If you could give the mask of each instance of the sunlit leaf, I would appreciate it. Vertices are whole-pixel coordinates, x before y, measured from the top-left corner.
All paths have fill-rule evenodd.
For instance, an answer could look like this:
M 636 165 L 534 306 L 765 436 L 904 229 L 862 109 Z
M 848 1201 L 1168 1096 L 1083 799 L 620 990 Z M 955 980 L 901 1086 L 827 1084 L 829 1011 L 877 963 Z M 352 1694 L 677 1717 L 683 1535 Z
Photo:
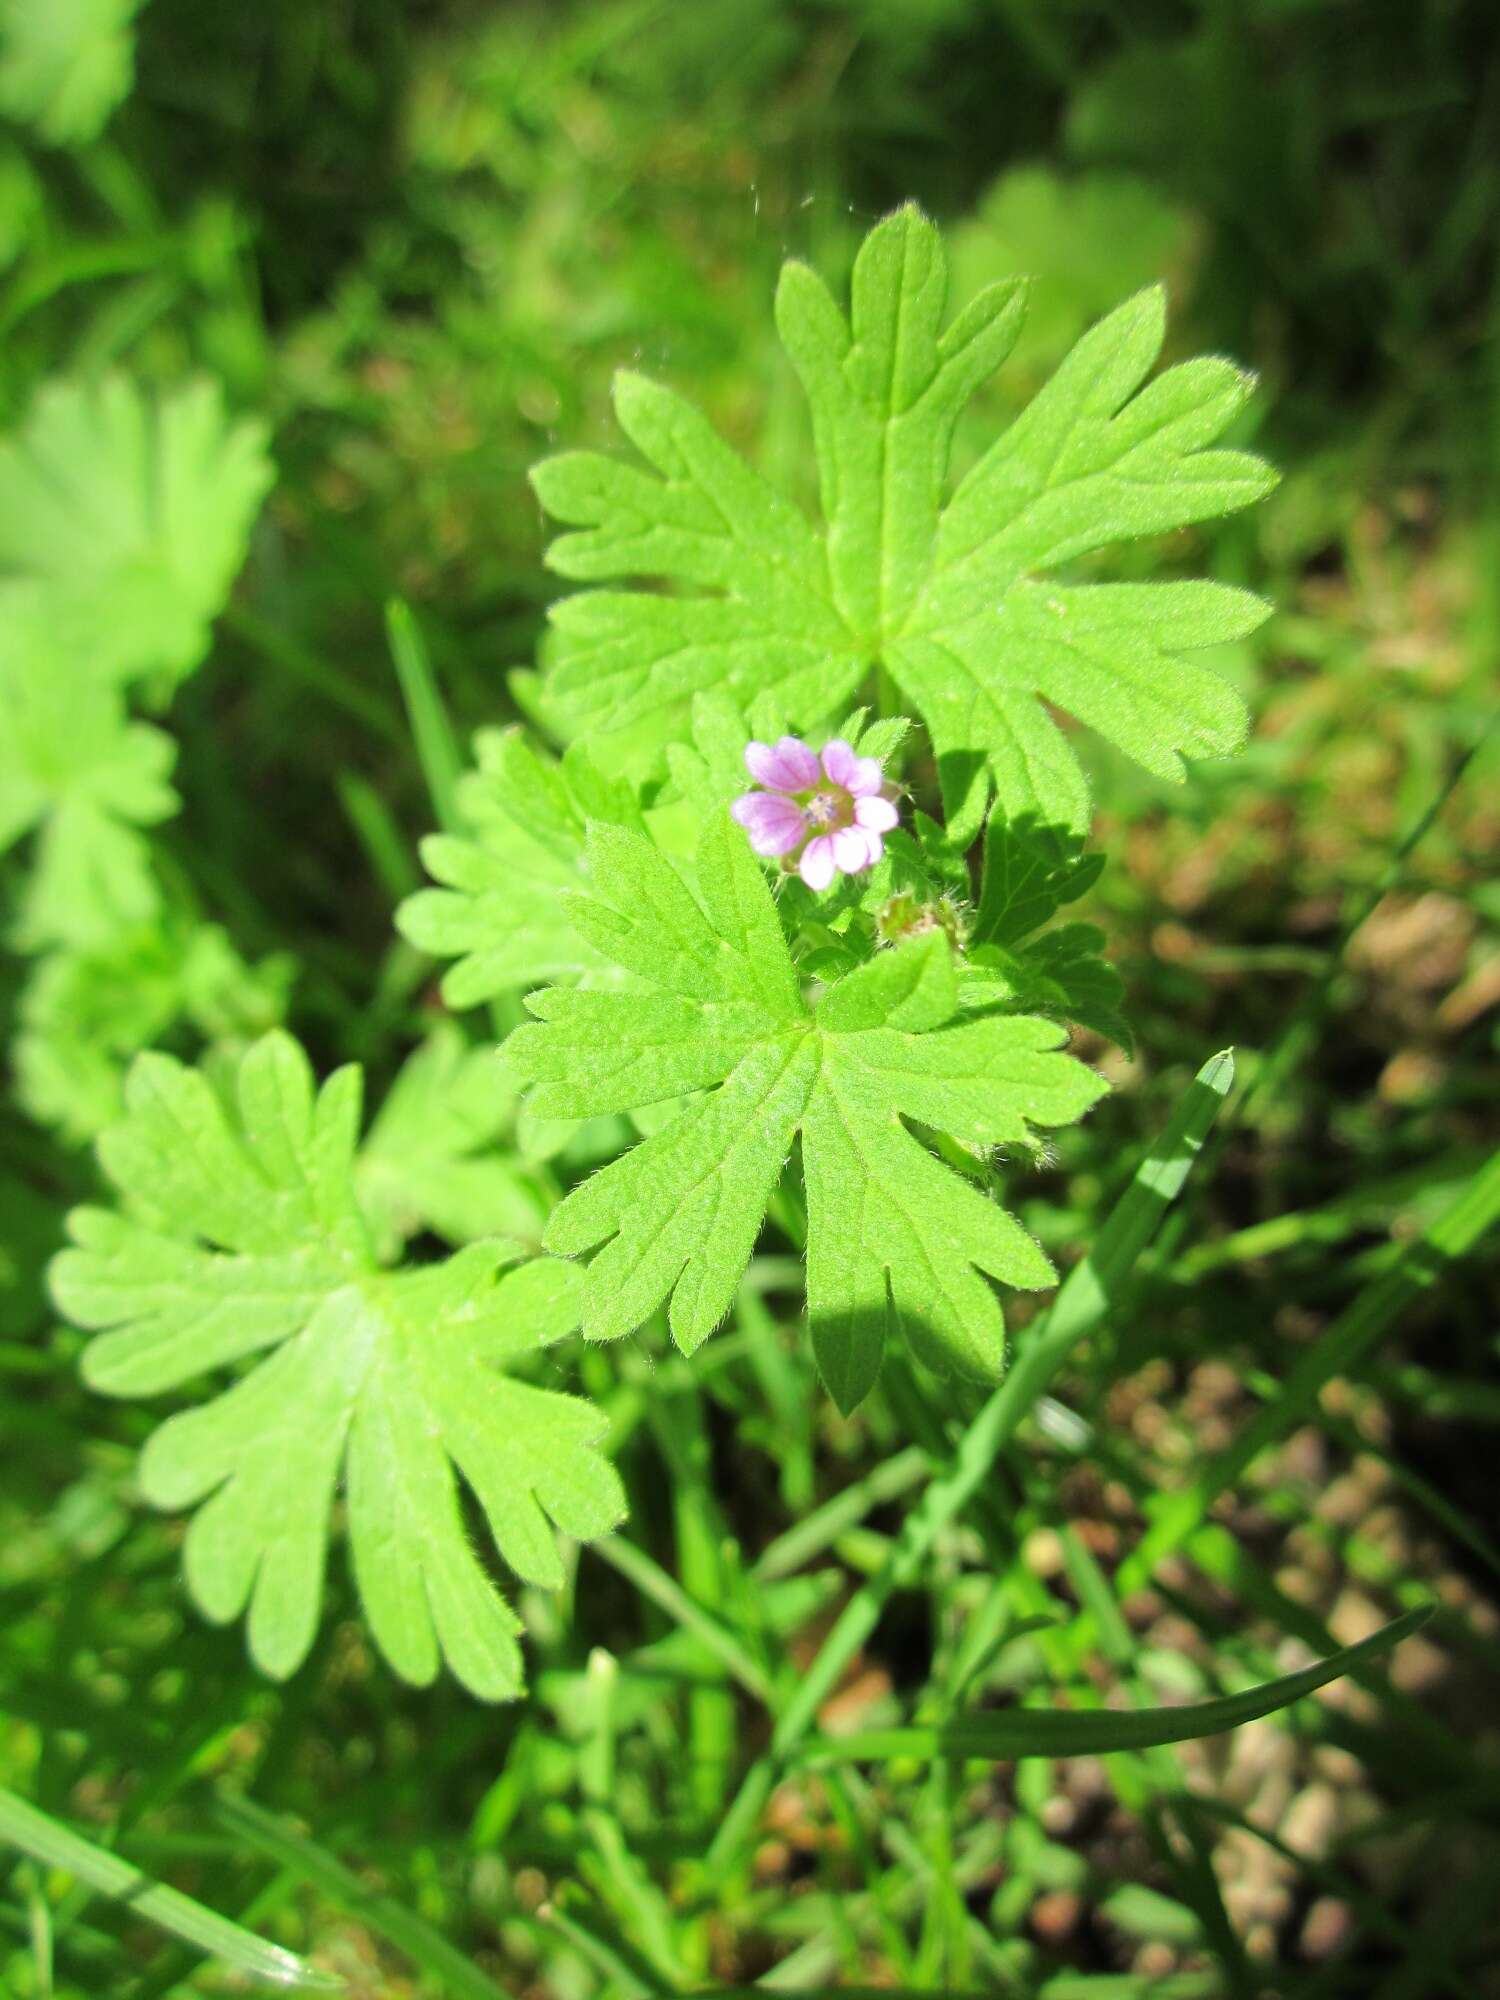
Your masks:
M 516 1379 L 507 1370 L 576 1317 L 576 1275 L 558 1264 L 521 1265 L 505 1243 L 475 1244 L 441 1264 L 392 1272 L 377 1265 L 353 1189 L 361 1077 L 346 1067 L 316 1092 L 305 1056 L 285 1034 L 270 1033 L 244 1054 L 222 1096 L 202 1074 L 156 1054 L 138 1058 L 127 1084 L 127 1117 L 100 1141 L 101 1162 L 122 1196 L 120 1210 L 78 1209 L 69 1220 L 74 1245 L 53 1263 L 53 1294 L 66 1316 L 98 1334 L 84 1354 L 84 1376 L 96 1389 L 121 1397 L 157 1396 L 254 1356 L 266 1356 L 213 1399 L 169 1418 L 146 1444 L 138 1475 L 145 1497 L 160 1508 L 197 1508 L 184 1546 L 187 1586 L 208 1617 L 224 1623 L 247 1611 L 250 1652 L 265 1673 L 285 1677 L 304 1660 L 318 1626 L 331 1507 L 343 1486 L 356 1582 L 376 1641 L 400 1675 L 429 1683 L 442 1662 L 478 1697 L 503 1700 L 521 1687 L 518 1623 L 471 1546 L 459 1505 L 459 1476 L 473 1493 L 501 1556 L 524 1581 L 555 1588 L 564 1576 L 550 1523 L 578 1538 L 604 1534 L 624 1512 L 619 1479 L 596 1449 L 604 1422 L 587 1403 Z

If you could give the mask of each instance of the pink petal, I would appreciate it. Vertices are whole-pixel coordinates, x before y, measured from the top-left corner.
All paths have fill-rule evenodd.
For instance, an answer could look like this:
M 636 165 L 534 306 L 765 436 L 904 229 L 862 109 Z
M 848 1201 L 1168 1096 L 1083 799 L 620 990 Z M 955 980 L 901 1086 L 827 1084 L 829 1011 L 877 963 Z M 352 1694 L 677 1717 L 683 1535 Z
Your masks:
M 881 764 L 873 758 L 857 757 L 848 743 L 842 739 L 831 739 L 822 752 L 823 769 L 829 778 L 853 796 L 865 796 L 879 792 L 882 780 Z
M 808 745 L 793 736 L 782 736 L 774 747 L 757 740 L 750 741 L 744 754 L 746 767 L 757 782 L 783 792 L 805 791 L 815 787 L 819 778 L 818 760 Z
M 832 881 L 835 871 L 834 838 L 828 835 L 818 835 L 808 842 L 799 861 L 799 873 L 806 886 L 815 891 L 826 889 Z
M 869 837 L 863 828 L 855 826 L 839 829 L 832 836 L 834 862 L 841 872 L 851 875 L 868 868 L 871 864 Z
M 899 816 L 896 805 L 883 797 L 866 795 L 857 798 L 854 807 L 854 819 L 856 824 L 865 829 L 879 833 L 893 829 L 898 824 Z
M 732 817 L 749 835 L 751 847 L 758 854 L 768 857 L 784 855 L 796 847 L 805 836 L 807 828 L 806 818 L 793 801 L 777 793 L 751 792 L 737 798 L 730 807 Z
M 883 855 L 883 841 L 881 833 L 864 827 L 862 831 L 869 850 L 869 865 L 872 867 L 880 861 Z

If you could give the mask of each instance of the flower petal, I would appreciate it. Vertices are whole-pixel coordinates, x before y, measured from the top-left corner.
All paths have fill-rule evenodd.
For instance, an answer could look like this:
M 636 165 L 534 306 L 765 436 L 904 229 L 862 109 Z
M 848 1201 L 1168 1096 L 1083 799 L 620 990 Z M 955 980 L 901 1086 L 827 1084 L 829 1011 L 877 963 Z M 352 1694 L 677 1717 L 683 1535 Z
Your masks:
M 774 792 L 749 792 L 737 798 L 730 807 L 732 817 L 749 835 L 751 847 L 758 854 L 768 857 L 784 855 L 794 849 L 807 834 L 807 820 L 792 800 Z
M 809 746 L 793 736 L 782 736 L 774 747 L 754 739 L 749 743 L 744 754 L 746 767 L 756 782 L 782 792 L 804 791 L 813 788 L 819 780 L 818 760 Z
M 857 825 L 868 830 L 879 833 L 891 830 L 898 824 L 899 815 L 895 804 L 881 796 L 857 796 L 854 807 L 854 820 Z
M 815 891 L 826 889 L 832 881 L 835 871 L 834 838 L 828 835 L 816 835 L 807 845 L 800 858 L 798 872 L 807 887 Z
M 877 759 L 856 756 L 849 744 L 843 739 L 831 739 L 822 752 L 822 766 L 828 778 L 854 797 L 870 795 L 879 791 L 882 783 L 882 767 Z
M 869 848 L 869 837 L 862 827 L 852 826 L 839 829 L 831 836 L 835 864 L 841 872 L 851 875 L 862 871 L 873 864 Z

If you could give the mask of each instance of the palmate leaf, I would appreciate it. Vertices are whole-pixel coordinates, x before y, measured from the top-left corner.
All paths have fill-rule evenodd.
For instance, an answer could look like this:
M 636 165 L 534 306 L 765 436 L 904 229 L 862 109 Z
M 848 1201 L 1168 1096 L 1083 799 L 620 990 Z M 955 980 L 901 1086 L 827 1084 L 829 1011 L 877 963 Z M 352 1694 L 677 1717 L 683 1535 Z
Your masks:
M 470 1487 L 504 1561 L 524 1580 L 554 1588 L 564 1574 L 548 1521 L 579 1538 L 607 1532 L 624 1511 L 618 1478 L 596 1449 L 604 1421 L 588 1404 L 508 1377 L 505 1366 L 576 1323 L 577 1275 L 551 1260 L 513 1267 L 516 1251 L 502 1243 L 478 1243 L 439 1264 L 395 1273 L 377 1266 L 353 1191 L 360 1094 L 359 1070 L 343 1068 L 317 1092 L 305 1056 L 287 1036 L 273 1031 L 245 1052 L 221 1096 L 203 1075 L 158 1054 L 139 1057 L 127 1082 L 127 1117 L 100 1142 L 101 1162 L 121 1193 L 121 1212 L 82 1208 L 69 1219 L 74 1244 L 52 1266 L 53 1297 L 70 1320 L 99 1334 L 84 1352 L 84 1376 L 113 1396 L 153 1396 L 257 1355 L 268 1355 L 213 1400 L 169 1418 L 147 1443 L 139 1469 L 143 1494 L 161 1508 L 197 1507 L 184 1551 L 189 1590 L 210 1619 L 230 1621 L 248 1606 L 250 1651 L 262 1670 L 280 1678 L 300 1665 L 316 1633 L 331 1509 L 342 1476 L 356 1582 L 377 1643 L 399 1674 L 428 1683 L 442 1661 L 480 1698 L 503 1699 L 520 1689 L 519 1625 L 471 1548 L 460 1511 L 458 1476 Z
M 153 401 L 122 377 L 93 384 L 51 383 L 41 389 L 20 431 L 0 442 L 0 574 L 51 586 L 53 622 L 69 651 L 89 662 L 98 678 L 128 680 L 144 674 L 174 679 L 194 668 L 207 648 L 210 627 L 245 556 L 251 526 L 272 479 L 262 425 L 229 421 L 218 385 L 200 380 Z
M 977 1149 L 1027 1140 L 1031 1129 L 1077 1119 L 1104 1089 L 1097 1076 L 1060 1050 L 1065 1032 L 1047 1021 L 1009 1015 L 959 1016 L 956 972 L 946 937 L 933 933 L 875 958 L 810 1001 L 803 996 L 766 880 L 738 830 L 722 810 L 709 823 L 696 860 L 696 898 L 672 862 L 636 833 L 606 825 L 590 829 L 590 896 L 572 896 L 572 918 L 596 951 L 632 977 L 628 990 L 549 989 L 529 1001 L 537 1021 L 515 1030 L 505 1047 L 509 1064 L 535 1084 L 532 1102 L 540 1116 L 579 1117 L 646 1106 L 698 1092 L 646 1140 L 575 1188 L 551 1217 L 544 1243 L 564 1255 L 594 1250 L 583 1291 L 583 1332 L 598 1339 L 627 1334 L 669 1297 L 673 1338 L 691 1353 L 729 1310 L 774 1189 L 799 1131 L 808 1208 L 807 1300 L 818 1367 L 840 1408 L 853 1409 L 877 1376 L 888 1324 L 901 1324 L 923 1358 L 942 1370 L 992 1378 L 1004 1364 L 1003 1314 L 983 1274 L 1025 1288 L 1049 1285 L 1054 1274 L 1040 1249 L 999 1205 L 941 1164 L 903 1121 L 912 1120 Z
M 475 739 L 477 767 L 458 784 L 458 808 L 469 835 L 434 834 L 422 842 L 422 860 L 441 888 L 419 891 L 403 903 L 396 919 L 402 935 L 424 952 L 458 960 L 443 980 L 443 998 L 454 1008 L 470 1007 L 517 988 L 586 972 L 602 963 L 569 921 L 561 893 L 582 884 L 586 824 L 590 818 L 638 826 L 640 818 L 629 786 L 602 778 L 581 749 L 572 750 L 560 765 L 535 752 L 517 730 L 481 731 Z
M 1253 630 L 1267 608 L 1245 592 L 1205 581 L 1117 585 L 1050 581 L 1059 568 L 1110 543 L 1212 518 L 1263 497 L 1275 480 L 1261 461 L 1241 451 L 1208 449 L 1245 402 L 1253 379 L 1219 358 L 1181 363 L 1143 387 L 1163 343 L 1162 292 L 1142 292 L 1084 335 L 1027 409 L 946 495 L 950 441 L 962 405 L 1008 354 L 1021 325 L 1026 289 L 1019 279 L 990 286 L 944 328 L 947 274 L 938 230 L 911 206 L 878 224 L 856 259 L 849 320 L 811 269 L 788 262 L 777 293 L 776 323 L 810 403 L 823 491 L 821 529 L 767 485 L 681 397 L 632 373 L 617 378 L 615 410 L 650 471 L 592 452 L 568 453 L 537 466 L 533 482 L 547 511 L 574 528 L 552 544 L 549 564 L 575 581 L 668 578 L 680 593 L 587 590 L 556 604 L 549 700 L 581 728 L 620 728 L 660 710 L 665 724 L 694 693 L 717 687 L 743 703 L 771 691 L 791 717 L 813 723 L 845 703 L 876 664 L 886 667 L 926 725 L 938 756 L 949 820 L 964 838 L 976 828 L 989 772 L 1008 811 L 1079 829 L 1087 822 L 1088 792 L 1077 759 L 1042 704 L 1060 706 L 1159 775 L 1180 779 L 1185 758 L 1233 751 L 1246 730 L 1241 698 L 1194 655 Z

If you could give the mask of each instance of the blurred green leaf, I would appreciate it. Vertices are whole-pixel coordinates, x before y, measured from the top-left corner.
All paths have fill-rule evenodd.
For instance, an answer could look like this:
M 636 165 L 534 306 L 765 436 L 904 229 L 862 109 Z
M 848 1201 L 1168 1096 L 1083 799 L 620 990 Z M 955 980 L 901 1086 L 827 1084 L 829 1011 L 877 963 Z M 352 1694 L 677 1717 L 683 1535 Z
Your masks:
M 129 681 L 145 675 L 168 687 L 198 664 L 208 644 L 209 630 L 244 559 L 250 530 L 272 480 L 263 423 L 228 418 L 219 386 L 201 379 L 154 398 L 120 375 L 94 383 L 49 382 L 39 393 L 19 430 L 0 444 L 0 576 L 27 577 L 52 587 L 50 614 L 67 650 L 103 680 Z
M 133 20 L 143 0 L 0 0 L 0 111 L 33 124 L 44 138 L 57 145 L 75 145 L 94 138 L 131 87 L 134 55 Z
M 0 851 L 29 831 L 36 835 L 32 865 L 12 941 L 28 952 L 59 945 L 89 950 L 111 942 L 124 929 L 154 920 L 162 896 L 139 830 L 175 813 L 178 799 L 167 782 L 176 747 L 159 729 L 128 720 L 121 696 L 62 644 L 49 594 L 29 584 L 0 585 Z

